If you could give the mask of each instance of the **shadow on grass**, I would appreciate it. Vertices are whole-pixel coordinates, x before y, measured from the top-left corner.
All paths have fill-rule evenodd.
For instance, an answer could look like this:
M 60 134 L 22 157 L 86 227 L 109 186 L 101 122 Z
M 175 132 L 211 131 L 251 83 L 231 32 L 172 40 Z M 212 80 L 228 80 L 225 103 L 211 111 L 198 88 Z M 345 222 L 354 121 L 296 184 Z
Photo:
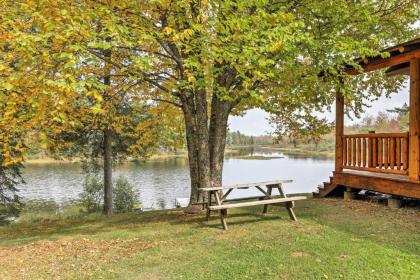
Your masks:
M 153 232 L 168 236 L 176 232 L 183 232 L 187 233 L 192 230 L 204 231 L 208 229 L 222 229 L 218 212 L 213 212 L 210 223 L 206 223 L 205 211 L 198 215 L 192 215 L 184 214 L 182 210 L 163 210 L 149 212 L 121 214 L 109 216 L 99 216 L 47 221 L 36 224 L 19 224 L 0 228 L 0 246 L 10 246 L 43 240 L 51 240 L 80 235 L 94 238 L 99 234 L 113 233 L 117 235 L 123 232 L 144 237 Z M 415 214 L 407 217 L 404 212 L 395 214 L 384 209 L 375 209 L 374 213 L 368 212 L 359 212 L 361 207 L 371 207 L 373 205 L 356 203 L 352 205 L 347 205 L 338 200 L 309 200 L 296 203 L 295 209 L 298 219 L 302 222 L 302 226 L 313 224 L 319 224 L 347 234 L 358 239 L 366 239 L 392 247 L 408 253 L 418 255 L 419 249 L 419 226 L 413 225 L 419 216 Z M 245 226 L 266 221 L 281 222 L 291 221 L 285 209 L 280 207 L 270 208 L 269 215 L 262 215 L 260 206 L 233 210 L 229 215 L 227 220 L 229 229 L 233 231 L 236 226 Z M 406 218 L 405 224 L 400 222 L 401 216 Z M 149 238 L 154 238 L 154 235 L 149 235 Z
M 273 216 L 266 216 L 261 214 L 249 213 L 241 213 L 239 214 L 229 215 L 226 220 L 228 227 L 233 226 L 251 224 L 260 223 L 266 221 L 273 221 L 278 220 L 283 221 L 287 219 L 285 217 Z M 202 228 L 216 228 L 222 230 L 223 230 L 220 218 L 219 216 L 213 216 L 209 223 L 205 222 L 201 223 L 199 227 Z M 247 218 L 245 219 L 237 220 L 239 219 L 237 218 Z
M 156 211 L 137 213 L 128 213 L 109 216 L 93 216 L 65 219 L 51 220 L 38 223 L 23 223 L 0 228 L 0 246 L 10 246 L 44 240 L 52 240 L 59 239 L 66 236 L 74 236 L 78 235 L 89 236 L 94 236 L 98 234 L 123 231 L 130 233 L 136 232 L 140 234 L 146 230 L 150 230 L 170 232 L 173 230 L 183 230 L 187 231 L 192 229 L 203 230 L 207 228 L 221 228 L 219 223 L 214 221 L 220 221 L 218 213 L 213 212 L 211 218 L 211 223 L 207 223 L 204 211 L 197 215 L 184 214 L 182 210 L 161 210 Z M 282 219 L 283 215 L 269 216 L 265 216 L 260 213 L 261 209 L 252 208 L 241 209 L 229 215 L 228 220 L 229 225 L 238 225 L 251 224 L 259 221 L 276 220 Z M 175 229 L 169 226 L 177 226 Z M 254 217 L 249 220 L 248 217 Z M 179 228 L 183 226 L 186 228 Z

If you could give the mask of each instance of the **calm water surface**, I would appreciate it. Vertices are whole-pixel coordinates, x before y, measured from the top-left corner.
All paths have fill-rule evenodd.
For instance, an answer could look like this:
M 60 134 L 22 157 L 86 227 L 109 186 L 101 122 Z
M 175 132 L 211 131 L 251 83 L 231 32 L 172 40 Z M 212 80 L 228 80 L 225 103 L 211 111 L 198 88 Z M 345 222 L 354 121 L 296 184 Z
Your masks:
M 247 159 L 231 157 L 226 158 L 224 166 L 224 184 L 244 183 L 283 179 L 291 179 L 295 182 L 284 185 L 287 193 L 313 192 L 317 185 L 328 178 L 331 174 L 334 162 L 330 159 L 314 158 L 288 155 L 276 151 L 256 149 L 241 149 L 241 155 L 265 156 L 270 157 L 282 157 L 270 159 Z M 116 176 L 121 175 L 126 176 L 139 192 L 141 202 L 144 207 L 163 208 L 173 208 L 175 198 L 189 197 L 190 191 L 190 183 L 187 159 L 181 158 L 164 159 L 144 162 L 131 162 L 117 168 L 115 172 Z M 20 186 L 20 195 L 26 199 L 42 199 L 53 200 L 60 203 L 77 198 L 82 191 L 83 174 L 78 164 L 66 163 L 53 163 L 51 164 L 28 164 L 24 170 L 25 185 Z M 232 197 L 251 196 L 257 193 L 249 190 L 236 190 L 232 193 Z

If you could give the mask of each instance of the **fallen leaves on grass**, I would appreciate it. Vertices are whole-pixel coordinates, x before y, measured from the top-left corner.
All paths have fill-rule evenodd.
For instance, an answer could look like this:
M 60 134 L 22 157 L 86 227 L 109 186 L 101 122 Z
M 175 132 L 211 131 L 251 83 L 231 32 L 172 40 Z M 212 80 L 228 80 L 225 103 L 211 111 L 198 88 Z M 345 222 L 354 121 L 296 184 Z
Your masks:
M 372 202 L 361 200 L 344 200 L 340 199 L 326 198 L 324 202 L 335 207 L 350 209 L 351 211 L 356 212 L 358 217 L 369 217 L 373 219 L 380 218 L 382 223 L 387 223 L 391 225 L 395 225 L 397 223 L 403 226 L 418 228 L 419 223 L 413 223 L 412 220 L 420 222 L 420 213 L 417 209 L 408 207 L 399 209 L 391 209 L 384 205 L 380 204 L 376 202 Z M 335 218 L 348 219 L 345 215 L 338 216 Z
M 342 260 L 346 260 L 351 257 L 348 255 L 343 254 L 339 256 L 338 255 L 337 259 Z
M 68 278 L 92 276 L 95 273 L 103 271 L 107 273 L 112 273 L 110 266 L 125 258 L 131 257 L 135 254 L 146 250 L 169 242 L 170 241 L 148 242 L 143 242 L 137 239 L 127 240 L 93 240 L 84 239 L 80 240 L 66 240 L 42 242 L 38 242 L 10 248 L 0 248 L 0 267 L 2 267 L 0 274 L 0 279 L 30 279 L 37 278 L 60 279 L 64 275 Z
M 308 254 L 303 252 L 295 252 L 290 255 L 293 257 L 303 257 L 308 256 Z

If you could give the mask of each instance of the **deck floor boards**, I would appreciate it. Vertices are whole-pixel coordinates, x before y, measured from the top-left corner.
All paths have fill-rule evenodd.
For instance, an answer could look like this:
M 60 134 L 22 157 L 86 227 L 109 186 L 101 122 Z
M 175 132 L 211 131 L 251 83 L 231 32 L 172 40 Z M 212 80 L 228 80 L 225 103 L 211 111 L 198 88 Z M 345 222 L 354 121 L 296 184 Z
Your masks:
M 329 189 L 327 194 L 331 191 L 340 186 L 344 186 L 359 189 L 364 189 L 399 196 L 415 198 L 420 199 L 420 181 L 416 181 L 410 180 L 409 176 L 402 175 L 379 173 L 375 172 L 352 170 L 335 171 L 329 186 L 333 187 Z
M 353 170 L 343 170 L 342 173 L 344 174 L 363 175 L 373 177 L 390 179 L 393 180 L 410 181 L 408 175 L 389 174 L 385 173 L 381 173 L 365 171 Z

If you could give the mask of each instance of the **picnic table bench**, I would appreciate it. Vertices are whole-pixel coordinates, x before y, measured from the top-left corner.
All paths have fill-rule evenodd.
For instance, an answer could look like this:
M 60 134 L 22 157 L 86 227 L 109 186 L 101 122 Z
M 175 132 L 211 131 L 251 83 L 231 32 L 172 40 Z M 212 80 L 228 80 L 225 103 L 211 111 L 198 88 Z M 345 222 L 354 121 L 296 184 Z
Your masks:
M 207 221 L 210 221 L 211 211 L 219 211 L 223 229 L 227 230 L 227 223 L 226 221 L 228 209 L 245 207 L 259 205 L 263 205 L 263 214 L 267 213 L 268 205 L 276 205 L 285 206 L 291 219 L 295 221 L 297 220 L 296 216 L 293 210 L 294 205 L 294 201 L 306 199 L 306 196 L 301 196 L 287 197 L 283 189 L 283 184 L 292 182 L 292 180 L 278 180 L 274 181 L 270 181 L 256 183 L 238 184 L 219 187 L 203 188 L 199 190 L 203 192 L 208 192 L 207 213 L 206 212 Z M 263 195 L 258 196 L 230 199 L 228 197 L 234 189 L 249 189 L 254 188 L 260 191 Z M 273 189 L 278 189 L 280 196 L 273 196 Z M 249 201 L 249 200 L 256 199 L 258 200 Z

